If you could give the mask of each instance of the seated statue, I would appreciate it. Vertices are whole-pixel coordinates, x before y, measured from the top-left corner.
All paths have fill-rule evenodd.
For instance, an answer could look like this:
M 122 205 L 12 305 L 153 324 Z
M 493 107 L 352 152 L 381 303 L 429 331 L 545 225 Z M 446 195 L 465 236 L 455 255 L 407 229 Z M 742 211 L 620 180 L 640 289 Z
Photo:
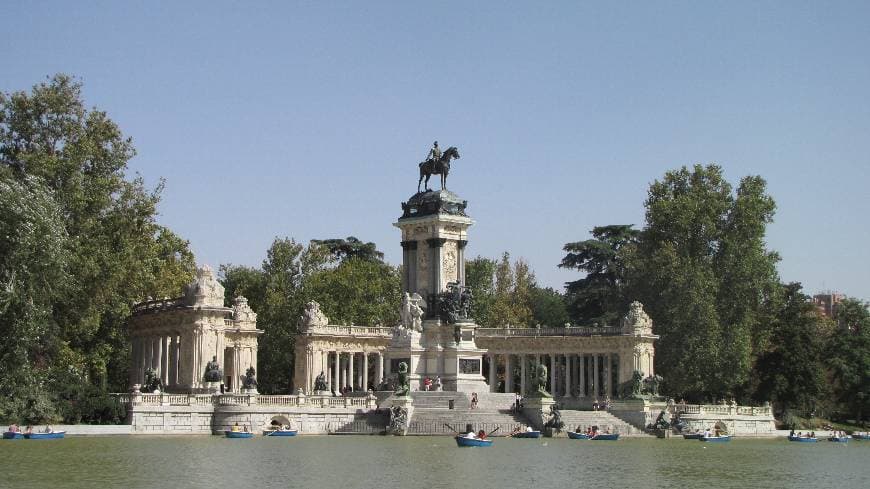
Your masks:
M 244 378 L 243 379 L 242 384 L 243 388 L 248 389 L 256 389 L 257 385 L 257 381 L 255 375 L 256 375 L 256 371 L 254 367 L 250 366 L 247 370 Z
M 222 380 L 223 374 L 217 361 L 216 360 L 216 356 L 213 356 L 213 359 L 207 363 L 205 370 L 204 379 L 205 382 L 221 382 Z
M 397 397 L 402 396 L 407 396 L 410 392 L 409 369 L 407 363 L 404 362 L 400 362 L 398 368 L 398 380 L 397 384 L 396 389 L 394 393 Z
M 325 375 L 322 370 L 316 378 L 314 384 L 314 391 L 328 391 Z

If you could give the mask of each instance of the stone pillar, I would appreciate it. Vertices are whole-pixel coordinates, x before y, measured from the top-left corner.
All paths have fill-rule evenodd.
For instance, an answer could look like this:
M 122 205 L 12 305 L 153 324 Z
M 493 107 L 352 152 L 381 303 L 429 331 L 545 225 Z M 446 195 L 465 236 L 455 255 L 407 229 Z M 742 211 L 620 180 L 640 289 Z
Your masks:
M 596 398 L 598 398 L 602 392 L 599 379 L 600 379 L 599 353 L 595 353 L 593 357 L 593 393 Z
M 340 395 L 341 391 L 340 376 L 341 369 L 340 360 L 340 353 L 337 349 L 334 353 L 335 356 L 334 361 L 332 389 L 336 395 Z
M 551 393 L 555 398 L 557 391 L 557 378 L 556 359 L 556 355 L 550 352 L 550 385 Z
M 527 359 L 525 354 L 520 354 L 519 358 L 521 369 L 521 378 L 520 380 L 521 384 L 521 388 L 520 388 L 522 396 L 526 396 L 527 392 Z
M 160 366 L 161 348 L 160 337 L 153 337 L 152 341 L 153 345 L 151 365 L 151 368 L 159 372 Z
M 168 342 L 168 336 L 161 336 L 160 341 L 161 345 L 160 366 L 160 371 L 159 375 L 161 380 L 161 384 L 164 386 L 168 385 L 168 359 L 169 355 Z
M 416 259 L 417 241 L 402 241 L 401 245 L 403 249 L 403 270 L 402 281 L 403 290 L 412 293 L 417 292 L 416 275 L 416 267 L 417 269 Z
M 587 396 L 587 392 L 586 385 L 587 381 L 586 362 L 586 356 L 581 354 L 578 358 L 579 362 L 579 369 L 580 391 L 580 395 L 583 397 Z
M 429 263 L 431 275 L 430 274 L 431 293 L 440 293 L 444 288 L 445 284 L 442 283 L 442 248 L 447 238 L 431 238 L 427 240 L 430 250 L 430 263 Z
M 464 255 L 465 248 L 468 242 L 467 240 L 457 240 L 457 260 L 458 280 L 462 286 L 466 286 L 466 267 Z
M 377 352 L 378 357 L 376 375 L 376 389 L 384 380 L 384 364 L 385 360 L 383 352 Z
M 497 392 L 497 355 L 491 353 L 490 357 L 489 368 L 489 392 Z
M 362 379 L 361 386 L 363 392 L 368 392 L 368 376 L 369 368 L 368 364 L 369 352 L 365 351 L 363 354 L 362 375 Z
M 168 385 L 173 386 L 177 386 L 178 372 L 178 359 L 179 347 L 177 335 L 173 333 L 170 340 L 169 350 L 170 352 L 169 358 L 168 379 Z
M 350 352 L 348 362 L 348 382 L 351 392 L 353 392 L 355 387 L 355 379 L 354 370 L 355 356 L 356 356 L 355 352 Z
M 572 393 L 571 377 L 572 378 L 571 372 L 572 364 L 570 355 L 566 354 L 564 357 L 564 362 L 565 366 L 564 370 L 565 394 L 566 397 L 571 397 Z
M 513 372 L 511 362 L 511 355 L 509 354 L 504 355 L 505 371 L 505 393 L 514 393 L 514 383 Z
M 606 383 L 604 391 L 606 396 L 611 397 L 612 395 L 612 358 L 611 354 L 606 354 L 604 358 L 605 358 L 606 362 L 606 368 L 605 372 L 606 378 Z

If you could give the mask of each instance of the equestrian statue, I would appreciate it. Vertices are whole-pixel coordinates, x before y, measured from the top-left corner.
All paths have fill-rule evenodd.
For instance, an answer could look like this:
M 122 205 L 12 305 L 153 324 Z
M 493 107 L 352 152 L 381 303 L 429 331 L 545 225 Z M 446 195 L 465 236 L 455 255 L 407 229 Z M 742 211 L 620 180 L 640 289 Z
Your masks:
M 428 184 L 429 179 L 433 174 L 437 174 L 441 176 L 441 189 L 446 191 L 446 179 L 450 169 L 450 164 L 451 160 L 460 158 L 457 147 L 450 147 L 442 153 L 436 140 L 425 161 L 419 163 L 420 173 L 418 184 L 418 194 L 420 191 L 420 185 L 423 184 L 425 191 L 429 191 Z

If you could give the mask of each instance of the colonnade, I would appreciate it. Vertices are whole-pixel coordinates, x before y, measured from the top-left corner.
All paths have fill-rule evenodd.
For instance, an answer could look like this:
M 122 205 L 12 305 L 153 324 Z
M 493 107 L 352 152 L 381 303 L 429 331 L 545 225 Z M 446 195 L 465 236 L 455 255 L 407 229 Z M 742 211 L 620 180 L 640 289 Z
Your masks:
M 370 387 L 375 388 L 383 382 L 385 374 L 385 359 L 383 351 L 371 351 L 311 350 L 308 355 L 305 392 L 313 392 L 316 378 L 322 371 L 326 379 L 328 390 L 337 394 L 347 391 L 368 391 Z
M 145 380 L 145 370 L 150 368 L 156 371 L 163 386 L 172 387 L 178 385 L 179 375 L 179 367 L 182 335 L 174 334 L 167 335 L 155 335 L 136 337 L 132 337 L 132 352 L 131 367 L 129 375 L 130 384 L 143 384 Z
M 594 398 L 615 397 L 618 384 L 630 379 L 621 379 L 619 372 L 620 359 L 618 353 L 534 353 L 506 354 L 490 353 L 485 356 L 489 362 L 487 377 L 491 392 L 515 392 L 526 393 L 530 376 L 535 365 L 542 364 L 547 367 L 547 389 L 552 395 L 562 397 L 587 397 Z

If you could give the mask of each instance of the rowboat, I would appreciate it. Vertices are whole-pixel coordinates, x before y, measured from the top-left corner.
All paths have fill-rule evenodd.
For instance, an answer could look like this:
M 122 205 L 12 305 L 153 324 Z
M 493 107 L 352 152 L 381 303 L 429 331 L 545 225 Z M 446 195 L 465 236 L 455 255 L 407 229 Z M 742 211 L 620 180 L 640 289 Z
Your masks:
M 833 442 L 845 443 L 849 441 L 850 437 L 848 436 L 840 436 L 842 437 L 830 436 L 832 437 L 828 437 L 828 441 Z
M 691 433 L 689 434 L 684 434 L 682 435 L 684 439 L 699 439 L 704 435 L 701 433 Z
M 583 433 L 568 431 L 567 434 L 570 439 L 587 440 L 591 439 L 590 438 L 587 434 Z
M 27 439 L 60 439 L 64 438 L 65 431 L 54 431 L 50 432 L 39 432 L 25 433 L 24 436 Z
M 870 435 L 866 434 L 854 434 L 850 436 L 853 438 L 851 439 L 858 440 L 870 440 Z
M 511 436 L 514 438 L 541 438 L 541 432 L 537 430 L 532 431 L 523 431 L 515 433 Z
M 493 440 L 487 439 L 471 438 L 467 438 L 458 434 L 455 439 L 459 447 L 488 447 L 493 445 Z
M 282 430 L 264 430 L 263 433 L 264 436 L 285 437 L 296 436 L 298 430 L 280 429 Z
M 800 436 L 802 437 L 794 436 L 788 436 L 788 440 L 793 442 L 808 443 L 814 443 L 818 441 L 818 439 L 814 437 L 806 437 Z
M 612 433 L 614 434 L 598 434 L 592 437 L 591 440 L 598 441 L 613 441 L 618 440 L 620 434 L 616 433 Z
M 14 432 L 8 431 L 3 433 L 3 439 L 22 439 L 24 438 L 23 433 L 19 432 Z
M 732 439 L 730 435 L 709 436 L 705 436 L 701 435 L 698 439 L 703 442 L 728 442 Z
M 226 430 L 225 433 L 226 438 L 253 438 L 253 433 L 251 432 Z

